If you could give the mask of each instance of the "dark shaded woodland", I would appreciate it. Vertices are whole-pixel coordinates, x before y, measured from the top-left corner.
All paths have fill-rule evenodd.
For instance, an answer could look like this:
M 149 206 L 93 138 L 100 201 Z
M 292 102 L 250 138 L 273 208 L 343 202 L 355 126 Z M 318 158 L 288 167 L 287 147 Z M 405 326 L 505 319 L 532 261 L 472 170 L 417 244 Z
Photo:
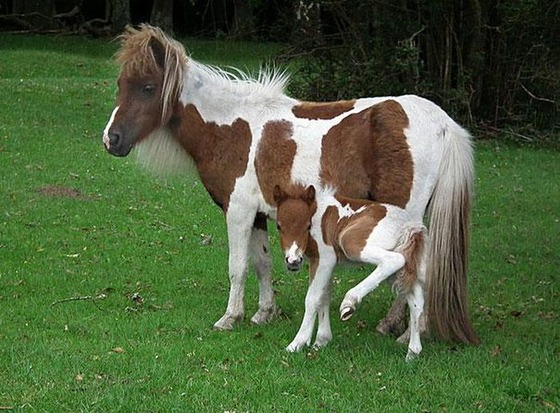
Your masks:
M 150 22 L 177 36 L 189 36 L 281 42 L 287 45 L 284 57 L 302 62 L 292 85 L 292 94 L 305 99 L 328 100 L 367 96 L 415 93 L 432 99 L 466 124 L 485 128 L 487 132 L 508 130 L 522 140 L 554 141 L 560 132 L 560 2 L 544 0 L 433 0 L 429 1 L 411 0 L 322 0 L 206 0 L 0 0 L 0 31 L 56 33 L 60 31 L 98 36 L 114 36 L 127 24 Z

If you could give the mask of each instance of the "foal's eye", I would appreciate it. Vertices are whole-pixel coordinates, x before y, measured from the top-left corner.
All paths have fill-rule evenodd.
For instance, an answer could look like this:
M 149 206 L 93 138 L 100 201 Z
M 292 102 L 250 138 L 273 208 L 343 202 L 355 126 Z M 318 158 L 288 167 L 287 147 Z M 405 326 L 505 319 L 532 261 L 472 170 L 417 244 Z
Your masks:
M 276 227 L 279 232 L 281 228 L 279 223 L 277 223 L 276 226 Z
M 307 229 L 309 232 L 311 230 L 312 226 L 310 223 Z

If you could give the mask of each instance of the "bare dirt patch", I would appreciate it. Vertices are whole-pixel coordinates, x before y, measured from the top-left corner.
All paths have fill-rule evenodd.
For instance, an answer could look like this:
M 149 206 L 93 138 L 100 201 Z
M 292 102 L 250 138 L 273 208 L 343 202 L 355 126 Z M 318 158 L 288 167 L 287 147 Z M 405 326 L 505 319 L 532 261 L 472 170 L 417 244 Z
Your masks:
M 48 197 L 63 197 L 82 200 L 91 200 L 96 199 L 89 195 L 84 194 L 79 190 L 74 188 L 61 186 L 51 185 L 46 185 L 48 186 L 41 187 L 37 189 L 37 192 L 42 195 Z

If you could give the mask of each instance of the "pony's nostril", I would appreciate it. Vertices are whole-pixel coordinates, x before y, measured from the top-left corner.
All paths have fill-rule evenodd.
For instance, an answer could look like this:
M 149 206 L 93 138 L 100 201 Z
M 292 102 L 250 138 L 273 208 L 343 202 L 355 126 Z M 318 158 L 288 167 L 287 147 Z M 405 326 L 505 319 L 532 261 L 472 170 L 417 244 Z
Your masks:
M 117 133 L 111 132 L 108 134 L 110 146 L 113 146 L 118 144 L 120 140 L 120 135 Z

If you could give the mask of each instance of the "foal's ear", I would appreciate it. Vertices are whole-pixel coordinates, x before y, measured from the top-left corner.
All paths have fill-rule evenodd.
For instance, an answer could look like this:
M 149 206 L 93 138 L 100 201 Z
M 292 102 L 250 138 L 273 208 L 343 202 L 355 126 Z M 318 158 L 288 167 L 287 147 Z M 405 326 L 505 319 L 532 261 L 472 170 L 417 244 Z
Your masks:
M 281 189 L 279 185 L 275 185 L 273 192 L 273 198 L 276 204 L 278 205 L 286 200 L 287 196 L 287 194 Z
M 156 62 L 158 66 L 162 69 L 164 68 L 165 64 L 165 54 L 166 54 L 164 45 L 157 39 L 153 37 L 150 40 L 149 44 Z
M 306 203 L 310 204 L 314 202 L 316 193 L 315 189 L 313 185 L 311 185 L 307 187 L 302 197 L 302 198 Z

